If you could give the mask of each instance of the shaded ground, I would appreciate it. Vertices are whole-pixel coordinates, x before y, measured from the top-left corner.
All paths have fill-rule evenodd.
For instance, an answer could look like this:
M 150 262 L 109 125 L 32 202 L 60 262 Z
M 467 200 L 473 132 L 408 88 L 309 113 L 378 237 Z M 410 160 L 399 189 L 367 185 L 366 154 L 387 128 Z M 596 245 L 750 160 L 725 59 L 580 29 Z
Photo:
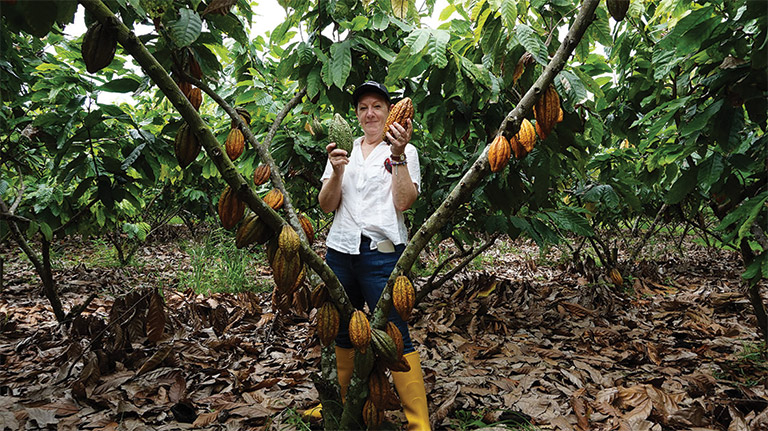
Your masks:
M 649 258 L 633 268 L 622 289 L 615 288 L 596 272 L 579 273 L 555 252 L 542 257 L 532 243 L 518 241 L 493 248 L 469 271 L 430 295 L 414 314 L 412 335 L 421 353 L 434 429 L 461 429 L 730 430 L 768 429 L 768 362 L 760 346 L 751 306 L 739 288 L 740 263 L 736 254 L 687 244 L 687 254 L 649 250 Z M 276 318 L 269 293 L 214 294 L 209 296 L 179 291 L 176 268 L 188 268 L 190 259 L 174 241 L 151 244 L 138 253 L 139 267 L 94 269 L 74 262 L 92 252 L 90 243 L 72 241 L 58 252 L 69 261 L 56 275 L 66 309 L 81 302 L 93 291 L 100 293 L 80 319 L 63 328 L 56 324 L 30 264 L 6 247 L 5 285 L 0 302 L 0 429 L 209 429 L 308 429 L 295 412 L 314 404 L 317 395 L 309 376 L 318 369 L 319 349 L 311 324 L 314 310 Z M 403 421 L 401 412 L 387 413 L 394 424 Z

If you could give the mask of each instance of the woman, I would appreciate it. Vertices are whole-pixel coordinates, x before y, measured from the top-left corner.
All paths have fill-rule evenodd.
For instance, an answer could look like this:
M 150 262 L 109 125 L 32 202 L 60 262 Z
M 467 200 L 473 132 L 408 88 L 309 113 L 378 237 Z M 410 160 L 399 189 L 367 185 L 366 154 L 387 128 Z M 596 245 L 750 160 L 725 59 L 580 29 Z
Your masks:
M 328 235 L 326 261 L 342 283 L 353 305 L 361 310 L 365 302 L 373 310 L 397 261 L 404 250 L 407 237 L 403 214 L 414 202 L 418 196 L 420 179 L 418 153 L 415 147 L 409 143 L 412 132 L 411 120 L 406 124 L 394 123 L 386 132 L 390 145 L 383 141 L 384 129 L 391 103 L 387 88 L 375 81 L 368 81 L 358 87 L 353 94 L 356 116 L 365 135 L 355 140 L 351 154 L 337 148 L 334 142 L 325 147 L 329 157 L 322 179 L 323 184 L 318 199 L 321 208 L 327 212 L 335 211 L 334 221 Z M 404 408 L 409 430 L 430 430 L 425 390 L 419 357 L 412 344 L 407 325 L 393 309 L 388 318 L 400 328 L 405 346 L 405 357 L 411 368 L 409 372 L 393 372 L 392 376 Z M 336 342 L 337 366 L 343 399 L 354 369 L 354 350 L 349 338 L 346 322 L 342 322 Z M 312 415 L 319 416 L 319 409 L 313 409 Z

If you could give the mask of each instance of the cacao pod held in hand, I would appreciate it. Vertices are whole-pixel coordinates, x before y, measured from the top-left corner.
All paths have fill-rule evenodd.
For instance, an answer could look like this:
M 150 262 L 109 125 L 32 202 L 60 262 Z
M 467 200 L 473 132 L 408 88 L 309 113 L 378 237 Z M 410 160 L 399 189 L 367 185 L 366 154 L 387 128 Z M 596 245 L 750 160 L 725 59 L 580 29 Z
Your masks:
M 394 105 L 389 112 L 388 117 L 385 123 L 384 132 L 382 139 L 388 141 L 386 134 L 390 130 L 390 126 L 396 122 L 406 129 L 407 125 L 407 120 L 412 120 L 415 112 L 412 101 L 409 97 L 405 97 Z
M 344 118 L 337 113 L 334 117 L 329 127 L 329 136 L 330 142 L 334 142 L 336 144 L 336 148 L 345 150 L 349 156 L 352 152 L 354 139 L 352 129 Z

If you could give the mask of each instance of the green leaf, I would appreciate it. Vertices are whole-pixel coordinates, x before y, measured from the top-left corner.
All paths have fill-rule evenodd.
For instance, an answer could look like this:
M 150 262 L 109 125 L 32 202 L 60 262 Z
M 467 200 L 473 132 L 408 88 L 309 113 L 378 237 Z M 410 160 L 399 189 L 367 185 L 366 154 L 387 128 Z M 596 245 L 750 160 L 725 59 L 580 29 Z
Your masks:
M 126 171 L 138 158 L 141 154 L 141 152 L 146 145 L 146 143 L 142 143 L 137 146 L 123 161 L 120 167 L 122 171 Z
M 665 198 L 665 203 L 672 205 L 678 203 L 684 199 L 690 192 L 694 190 L 697 185 L 697 168 L 695 167 L 684 172 L 671 187 Z
M 746 213 L 747 217 L 739 228 L 737 243 L 740 243 L 743 238 L 750 234 L 751 227 L 756 221 L 761 211 L 765 211 L 768 207 L 766 205 L 766 201 L 768 201 L 768 192 L 763 192 L 763 193 L 751 199 L 743 204 L 746 208 Z
M 177 47 L 184 47 L 189 45 L 195 41 L 200 35 L 202 27 L 202 21 L 200 17 L 196 12 L 186 8 L 179 9 L 179 19 L 170 24 L 170 32 L 173 40 Z
M 572 232 L 582 236 L 590 237 L 594 235 L 594 231 L 586 218 L 573 209 L 569 208 L 563 208 L 555 211 L 549 211 L 545 213 L 555 224 L 558 228 Z
M 354 40 L 365 47 L 369 51 L 377 55 L 389 63 L 393 62 L 396 57 L 393 51 L 387 47 L 379 44 L 367 38 L 357 35 L 353 36 Z
M 112 80 L 98 87 L 97 86 L 97 90 L 106 91 L 106 92 L 123 93 L 133 92 L 137 90 L 141 83 L 131 78 L 121 78 L 119 79 Z
M 724 170 L 725 166 L 723 158 L 719 153 L 713 153 L 712 155 L 701 163 L 699 163 L 698 178 L 699 184 L 703 191 L 708 191 L 712 184 L 719 180 Z
M 506 27 L 511 30 L 515 27 L 515 22 L 517 18 L 517 5 L 515 4 L 515 0 L 503 0 L 499 9 L 503 22 Z
M 447 65 L 448 61 L 446 54 L 448 44 L 450 40 L 450 33 L 445 30 L 437 30 L 433 32 L 429 42 L 428 53 L 431 59 L 432 64 L 439 68 L 443 68 Z
M 329 64 L 330 81 L 339 88 L 343 90 L 351 69 L 351 59 L 350 40 L 348 39 L 340 43 L 336 43 L 332 45 L 330 50 L 331 56 Z
M 391 0 L 391 4 L 394 16 L 400 19 L 405 19 L 407 15 L 408 7 L 409 9 L 409 4 L 411 0 Z
M 53 232 L 51 228 L 48 224 L 44 222 L 40 222 L 39 224 L 39 228 L 41 233 L 45 239 L 45 240 L 50 242 L 52 240 L 53 236 Z
M 414 53 L 420 52 L 427 44 L 430 38 L 431 34 L 430 29 L 422 28 L 418 28 L 409 34 L 404 41 L 405 44 L 410 47 L 410 51 Z
M 411 62 L 412 58 L 410 47 L 406 45 L 400 51 L 394 61 L 390 64 L 387 77 L 385 81 L 386 83 L 391 84 L 395 82 L 406 75 L 413 65 Z
M 548 56 L 546 47 L 541 40 L 538 34 L 536 34 L 532 28 L 524 24 L 518 24 L 515 28 L 515 38 L 527 51 L 531 53 L 535 60 L 542 65 L 546 65 L 548 62 Z

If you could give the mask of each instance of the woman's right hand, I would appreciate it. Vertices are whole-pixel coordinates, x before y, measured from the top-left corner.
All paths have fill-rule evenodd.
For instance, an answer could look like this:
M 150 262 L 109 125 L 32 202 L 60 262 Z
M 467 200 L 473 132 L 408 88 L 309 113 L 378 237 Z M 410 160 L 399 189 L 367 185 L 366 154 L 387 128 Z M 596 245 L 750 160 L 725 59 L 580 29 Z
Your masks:
M 336 148 L 336 144 L 333 142 L 326 146 L 326 150 L 328 154 L 329 160 L 335 173 L 342 174 L 344 170 L 345 165 L 349 163 L 348 153 L 344 150 Z

